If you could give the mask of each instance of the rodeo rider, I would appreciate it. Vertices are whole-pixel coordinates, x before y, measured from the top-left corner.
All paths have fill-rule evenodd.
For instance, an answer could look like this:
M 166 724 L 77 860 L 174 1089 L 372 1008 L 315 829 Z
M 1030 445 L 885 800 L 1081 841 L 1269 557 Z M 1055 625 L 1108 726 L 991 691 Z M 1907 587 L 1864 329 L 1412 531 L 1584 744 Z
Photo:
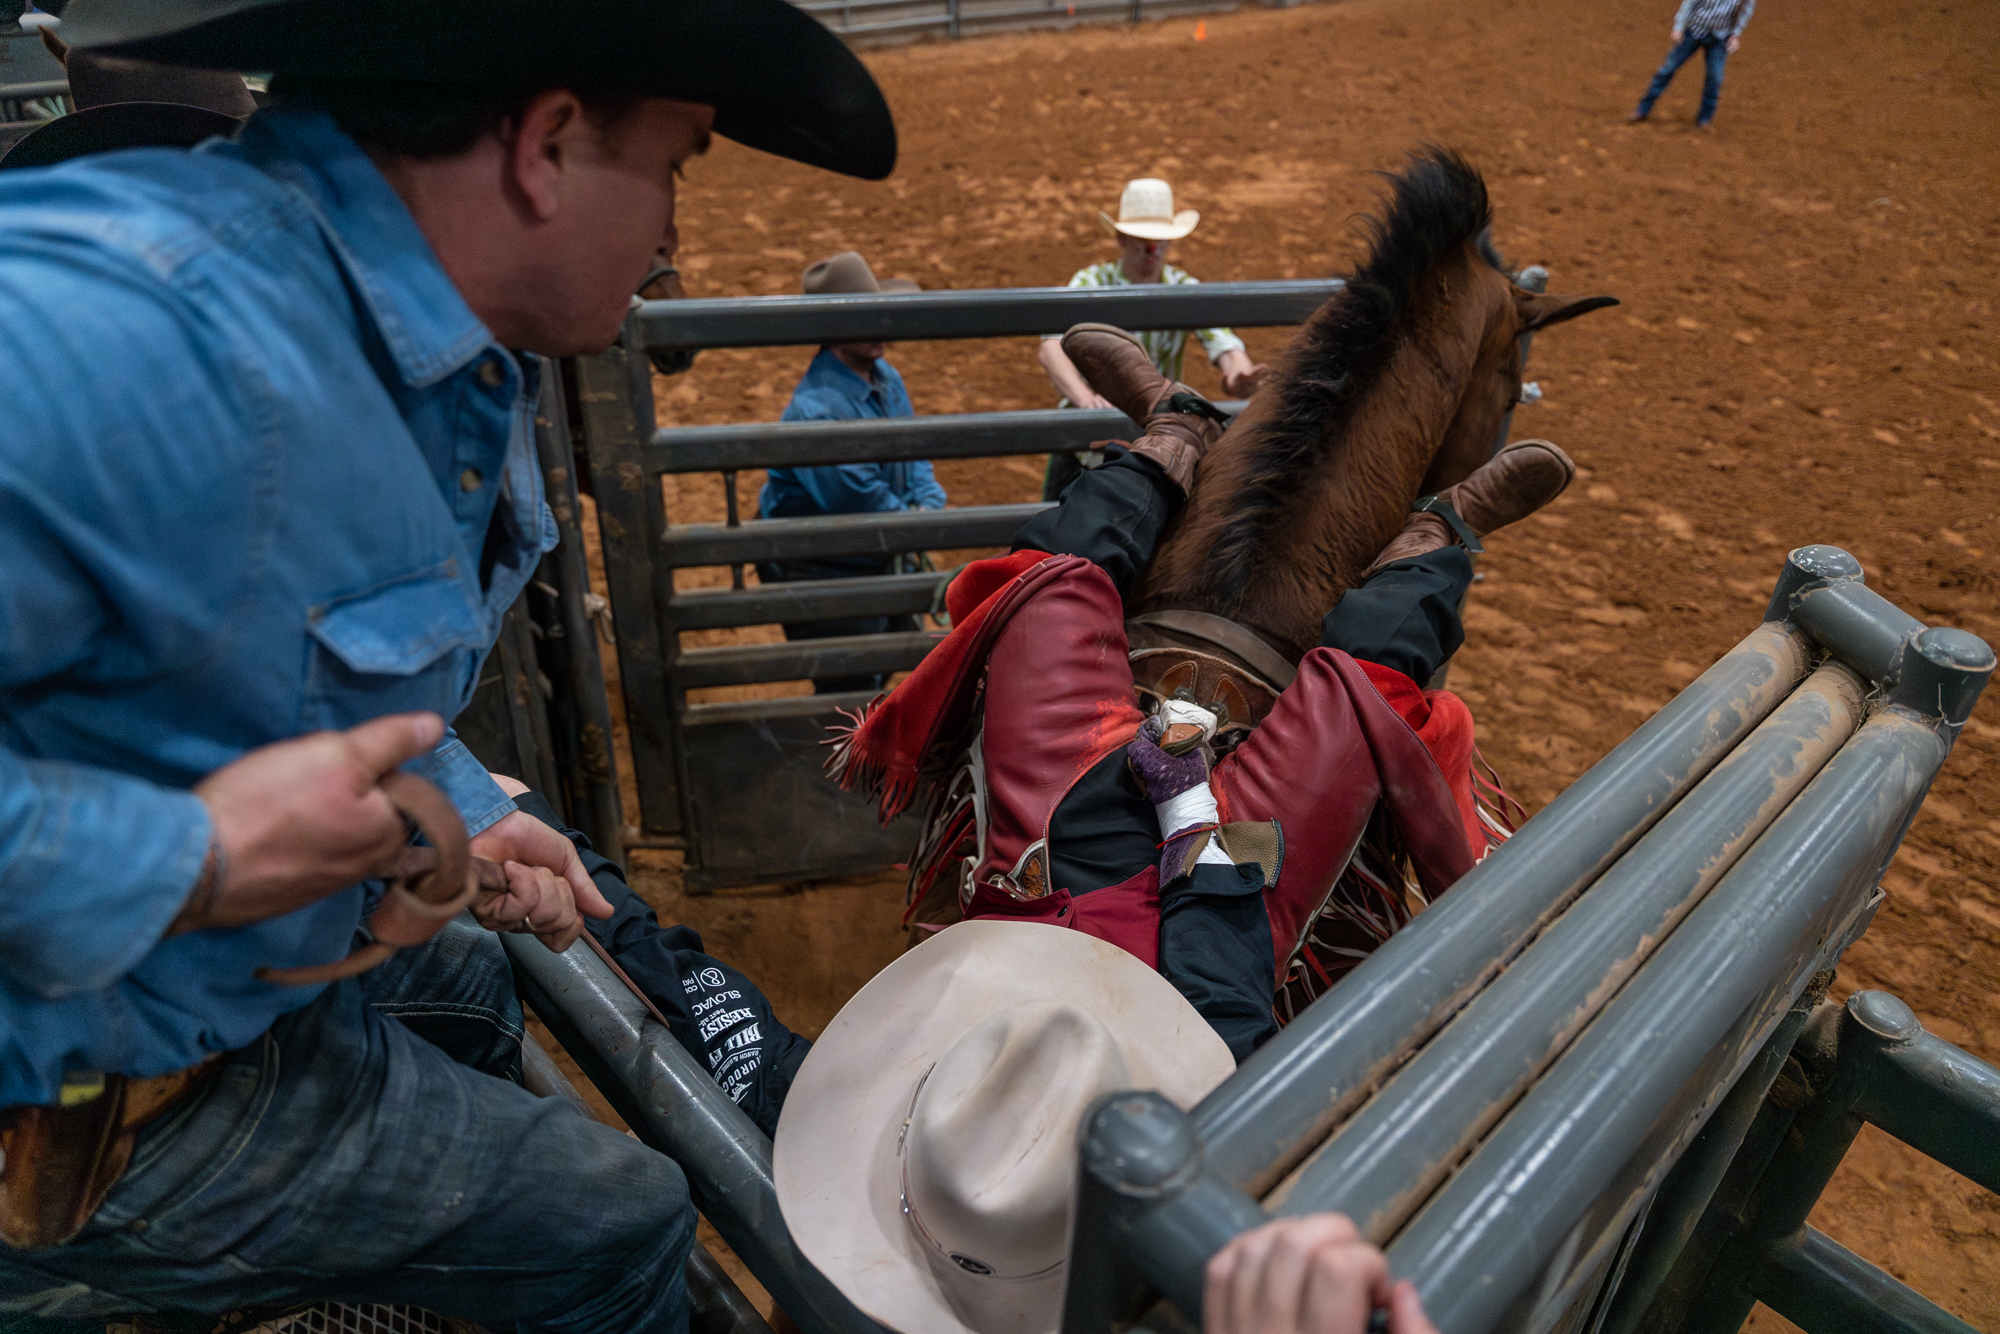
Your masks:
M 1485 850 L 1485 833 L 1471 809 L 1469 716 L 1457 727 L 1421 689 L 1464 641 L 1458 610 L 1473 573 L 1463 542 L 1528 516 L 1563 492 L 1575 472 L 1566 454 L 1545 440 L 1515 442 L 1417 514 L 1323 618 L 1321 639 L 1251 733 L 1212 771 L 1205 745 L 1162 747 L 1161 717 L 1141 725 L 1130 662 L 1122 651 L 1125 608 L 1220 428 L 1214 406 L 1160 373 L 1130 333 L 1087 323 L 1063 335 L 1064 352 L 1096 389 L 1145 430 L 1130 445 L 1108 444 L 1104 466 L 1083 472 L 1055 506 L 1023 525 L 1009 555 L 970 564 L 948 591 L 953 633 L 836 745 L 830 767 L 844 784 L 878 797 L 885 820 L 905 808 L 946 740 L 979 729 L 968 759 L 977 850 L 957 865 L 950 801 L 933 804 L 913 871 L 917 921 L 983 917 L 1044 923 L 1109 940 L 1157 967 L 1241 1060 L 1274 1033 L 1275 976 L 1339 872 L 1379 796 L 1398 827 L 1427 893 L 1442 892 Z M 1192 683 L 1197 703 L 1229 696 L 1226 676 Z
M 836 1017 L 799 1068 L 773 1146 L 776 1189 L 786 1220 L 808 1256 L 860 1309 L 892 1328 L 960 1334 L 1055 1328 L 1061 1314 L 1075 1177 L 1073 1128 L 1102 1094 L 1137 1086 L 1190 1107 L 1274 1032 L 1275 973 L 1380 796 L 1434 893 L 1470 866 L 1474 833 L 1420 712 L 1430 707 L 1419 688 L 1463 641 L 1457 608 L 1472 573 L 1462 542 L 1530 515 L 1565 490 L 1574 469 L 1562 451 L 1542 440 L 1515 443 L 1415 516 L 1324 620 L 1322 639 L 1259 725 L 1213 774 L 1203 734 L 1216 718 L 1176 699 L 1142 723 L 1121 635 L 1124 606 L 1219 430 L 1213 406 L 1158 372 L 1140 341 L 1109 326 L 1079 325 L 1062 338 L 1063 353 L 1094 389 L 1145 429 L 1069 485 L 1057 507 L 1024 525 L 1010 555 L 972 564 L 952 586 L 953 634 L 839 741 L 831 768 L 894 815 L 926 780 L 939 785 L 913 865 L 913 884 L 976 838 L 959 877 L 937 881 L 964 916 L 876 976 Z M 1411 1286 L 1390 1284 L 1382 1258 L 1342 1217 L 1324 1215 L 1247 1232 L 1214 1257 L 1206 1274 L 1205 1327 L 1217 1331 L 1359 1330 L 1377 1312 L 1393 1334 L 1432 1334 Z M 968 759 L 975 814 L 961 819 L 950 796 L 968 786 L 931 775 L 940 750 L 977 727 Z
M 0 1312 L 83 1330 L 118 1312 L 221 1311 L 329 1299 L 408 1303 L 520 1330 L 682 1329 L 694 1214 L 674 1163 L 500 1077 L 518 1060 L 521 1019 L 496 939 L 461 930 L 330 987 L 278 985 L 258 973 L 340 959 L 407 833 L 377 780 L 401 766 L 437 783 L 509 885 L 479 908 L 487 926 L 532 930 L 554 949 L 612 910 L 572 844 L 481 768 L 444 728 L 468 696 L 505 611 L 554 539 L 531 441 L 537 362 L 607 345 L 672 223 L 676 175 L 714 132 L 815 165 L 877 179 L 894 164 L 894 127 L 872 79 L 835 38 L 783 0 L 597 0 L 500 24 L 478 0 L 363 6 L 329 0 L 76 0 L 64 27 L 75 47 L 207 68 L 275 70 L 275 100 L 232 140 L 89 157 L 0 176 L 0 402 L 0 1071 Z M 694 951 L 628 900 L 599 932 L 673 973 Z M 797 1061 L 775 1028 L 745 1101 Z

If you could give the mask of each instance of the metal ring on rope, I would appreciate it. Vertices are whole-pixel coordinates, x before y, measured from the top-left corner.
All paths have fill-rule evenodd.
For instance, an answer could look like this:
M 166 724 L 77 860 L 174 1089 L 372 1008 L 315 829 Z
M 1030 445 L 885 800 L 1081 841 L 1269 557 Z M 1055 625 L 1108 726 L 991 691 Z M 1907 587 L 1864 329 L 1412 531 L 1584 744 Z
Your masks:
M 261 981 L 290 986 L 317 985 L 364 973 L 390 958 L 398 949 L 428 942 L 453 917 L 473 902 L 500 869 L 487 861 L 475 868 L 463 819 L 442 791 L 426 779 L 398 770 L 384 776 L 378 786 L 430 845 L 404 847 L 387 873 L 389 879 L 386 894 L 367 920 L 372 942 L 331 963 L 291 968 L 260 967 L 255 974 Z

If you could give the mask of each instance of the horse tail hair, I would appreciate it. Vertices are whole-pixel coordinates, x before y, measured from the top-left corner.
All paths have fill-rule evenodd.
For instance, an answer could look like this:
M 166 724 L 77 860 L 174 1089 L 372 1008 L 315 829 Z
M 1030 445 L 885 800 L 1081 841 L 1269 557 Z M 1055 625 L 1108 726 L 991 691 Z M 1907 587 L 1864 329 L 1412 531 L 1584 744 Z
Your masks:
M 1411 153 L 1403 171 L 1379 173 L 1389 184 L 1387 208 L 1362 220 L 1372 244 L 1368 257 L 1282 354 L 1271 378 L 1276 401 L 1253 435 L 1239 446 L 1245 454 L 1240 483 L 1226 499 L 1229 517 L 1221 522 L 1199 578 L 1210 606 L 1235 607 L 1255 584 L 1266 533 L 1294 492 L 1295 480 L 1343 436 L 1342 425 L 1389 361 L 1397 345 L 1396 329 L 1414 305 L 1422 278 L 1460 246 L 1476 244 L 1486 262 L 1502 267 L 1490 241 L 1491 207 L 1482 177 L 1460 154 L 1433 144 Z

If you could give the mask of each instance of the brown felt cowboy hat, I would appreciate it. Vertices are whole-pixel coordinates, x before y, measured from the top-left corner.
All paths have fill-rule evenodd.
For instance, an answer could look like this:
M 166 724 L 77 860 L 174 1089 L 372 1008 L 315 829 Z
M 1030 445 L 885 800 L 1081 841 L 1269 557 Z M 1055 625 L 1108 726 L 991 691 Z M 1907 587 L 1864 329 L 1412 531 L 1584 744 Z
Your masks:
M 878 281 L 864 258 L 855 251 L 845 251 L 809 265 L 802 274 L 802 291 L 809 295 L 863 294 L 876 293 L 908 293 L 922 291 L 920 285 L 909 279 L 892 277 Z
M 72 0 L 63 15 L 70 43 L 116 54 L 185 65 L 306 77 L 506 89 L 566 88 L 585 93 L 657 96 L 713 106 L 716 132 L 753 148 L 865 179 L 881 179 L 895 166 L 896 136 L 889 110 L 869 72 L 835 35 L 785 0 L 374 0 Z
M 1081 1119 L 1100 1095 L 1128 1089 L 1153 1089 L 1189 1108 L 1235 1068 L 1226 1045 L 1165 978 L 1126 951 L 1078 931 L 1039 923 L 975 920 L 952 925 L 890 964 L 847 1003 L 816 1042 L 791 1085 L 774 1141 L 773 1172 L 783 1220 L 807 1257 L 861 1310 L 898 1334 L 1053 1334 L 1060 1322 Z
M 44 29 L 42 39 L 66 71 L 75 112 L 54 119 L 18 140 L 0 160 L 0 170 L 46 166 L 91 154 L 135 147 L 188 147 L 215 136 L 233 136 L 256 105 L 241 77 L 228 72 L 172 66 L 77 51 Z

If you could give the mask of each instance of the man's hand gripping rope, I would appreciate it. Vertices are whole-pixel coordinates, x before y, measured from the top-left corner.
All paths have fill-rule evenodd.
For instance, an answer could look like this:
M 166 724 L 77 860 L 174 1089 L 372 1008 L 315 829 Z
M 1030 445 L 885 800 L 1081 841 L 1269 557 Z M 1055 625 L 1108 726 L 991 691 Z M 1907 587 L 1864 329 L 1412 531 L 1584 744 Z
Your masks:
M 400 948 L 423 943 L 466 906 L 488 929 L 532 932 L 559 953 L 583 931 L 578 911 L 604 918 L 612 910 L 588 879 L 569 840 L 523 812 L 512 812 L 470 841 L 455 807 L 434 785 L 397 767 L 435 747 L 444 735 L 443 721 L 431 713 L 382 717 L 343 732 L 323 732 L 258 749 L 211 775 L 194 789 L 210 814 L 213 842 L 200 879 L 168 933 L 245 925 L 296 911 L 364 878 L 385 877 L 390 887 L 368 923 L 374 942 L 326 966 L 258 970 L 264 980 L 291 985 L 315 985 L 366 971 Z M 495 776 L 510 797 L 527 790 L 516 782 Z M 423 833 L 429 847 L 409 845 L 410 826 Z

